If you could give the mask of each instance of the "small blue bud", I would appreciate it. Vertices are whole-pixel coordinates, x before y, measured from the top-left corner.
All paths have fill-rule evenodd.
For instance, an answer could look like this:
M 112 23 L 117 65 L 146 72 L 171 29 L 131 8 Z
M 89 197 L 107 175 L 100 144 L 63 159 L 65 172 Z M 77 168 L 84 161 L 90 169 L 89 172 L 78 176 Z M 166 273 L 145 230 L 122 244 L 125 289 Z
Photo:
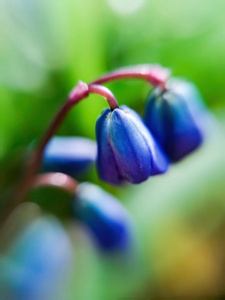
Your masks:
M 200 95 L 195 85 L 182 80 L 172 80 L 168 84 L 168 89 L 164 92 L 157 87 L 150 95 L 147 101 L 145 111 L 145 122 L 147 126 L 159 143 L 171 161 L 175 162 L 181 159 L 191 152 L 198 148 L 201 144 L 203 140 L 203 130 L 202 126 L 204 117 L 206 110 L 204 106 Z
M 42 165 L 45 172 L 61 172 L 67 174 L 71 176 L 78 177 L 84 174 L 89 169 L 93 162 L 95 162 L 97 154 L 97 150 L 96 143 L 90 139 L 77 137 L 53 137 L 47 145 L 44 152 Z
M 76 195 L 76 197 L 73 202 L 73 210 L 76 218 L 85 224 L 93 235 L 99 247 L 105 251 L 124 251 L 128 249 L 131 243 L 132 229 L 130 216 L 121 203 L 114 197 L 96 185 L 88 183 L 83 183 L 79 185 Z
M 112 111 L 109 109 L 104 110 L 98 119 L 96 125 L 96 135 L 98 147 L 97 166 L 98 172 L 101 179 L 107 182 L 117 185 L 121 184 L 125 181 L 136 184 L 146 180 L 149 176 L 164 173 L 168 167 L 168 163 L 167 159 L 153 138 L 151 134 L 144 124 L 139 115 L 134 111 L 125 106 L 121 106 L 120 108 L 117 108 Z
M 1 275 L 0 289 L 5 291 L 6 294 L 13 295 L 11 299 L 50 299 L 53 294 L 58 290 L 70 268 L 72 260 L 72 246 L 66 233 L 57 220 L 53 218 L 40 218 L 31 224 L 21 233 L 13 244 L 11 248 L 7 253 L 7 259 L 1 261 L 1 266 L 4 270 L 4 275 Z

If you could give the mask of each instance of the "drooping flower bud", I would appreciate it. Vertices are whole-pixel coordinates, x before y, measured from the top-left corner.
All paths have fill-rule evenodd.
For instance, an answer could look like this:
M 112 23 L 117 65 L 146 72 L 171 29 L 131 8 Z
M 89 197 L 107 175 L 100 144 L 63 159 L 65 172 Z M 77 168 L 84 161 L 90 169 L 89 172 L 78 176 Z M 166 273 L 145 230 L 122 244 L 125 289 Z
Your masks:
M 146 180 L 149 176 L 164 173 L 168 167 L 168 163 L 167 159 L 144 124 L 140 117 L 136 112 L 125 106 L 121 106 L 120 108 L 117 108 L 112 111 L 109 109 L 104 110 L 98 119 L 96 125 L 96 135 L 98 148 L 97 163 L 98 172 L 101 179 L 107 182 L 118 185 L 126 181 L 136 184 Z
M 88 229 L 91 232 L 100 248 L 105 251 L 110 251 L 120 252 L 130 248 L 132 237 L 132 233 L 131 218 L 129 214 L 120 202 L 114 197 L 96 185 L 88 183 L 81 183 L 78 188 L 73 203 L 73 210 L 76 218 L 82 222 Z
M 0 281 L 0 291 L 2 291 L 11 299 L 54 299 L 58 294 L 65 283 L 64 280 L 70 269 L 72 261 L 73 251 L 72 246 L 66 233 L 58 221 L 54 218 L 39 218 L 32 223 L 20 234 L 7 252 L 7 257 L 0 261 L 1 272 Z
M 159 143 L 171 161 L 175 162 L 181 159 L 199 147 L 203 140 L 203 121 L 206 110 L 202 102 L 200 93 L 198 91 L 195 85 L 189 82 L 182 80 L 171 80 L 168 84 L 167 90 L 163 92 L 160 88 L 156 88 L 150 95 L 147 101 L 145 111 L 145 123 Z
M 51 172 L 61 172 L 67 174 L 71 176 L 78 177 L 84 174 L 89 169 L 92 164 L 96 159 L 97 154 L 97 150 L 96 143 L 90 139 L 78 137 L 53 137 L 47 145 L 44 152 L 43 159 L 42 163 L 44 171 Z

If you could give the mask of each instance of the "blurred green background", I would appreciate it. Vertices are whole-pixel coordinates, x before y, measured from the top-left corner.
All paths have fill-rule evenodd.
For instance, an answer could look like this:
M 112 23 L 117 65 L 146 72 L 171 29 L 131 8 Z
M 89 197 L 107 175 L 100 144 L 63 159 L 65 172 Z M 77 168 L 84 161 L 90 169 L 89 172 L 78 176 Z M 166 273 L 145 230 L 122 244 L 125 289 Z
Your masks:
M 117 194 L 134 216 L 138 234 L 140 257 L 131 264 L 116 263 L 110 259 L 103 257 L 87 246 L 88 242 L 78 233 L 76 237 L 79 243 L 74 240 L 78 261 L 75 274 L 67 290 L 69 300 L 75 295 L 80 299 L 134 299 L 139 296 L 146 300 L 156 295 L 165 297 L 202 296 L 217 296 L 225 293 L 225 247 L 224 243 L 225 229 L 225 191 L 224 186 L 225 178 L 224 135 L 225 105 L 224 99 L 225 89 L 223 78 L 225 71 L 225 29 L 224 22 L 225 0 L 197 0 L 160 0 L 156 1 L 140 0 L 84 0 L 80 1 L 36 0 L 0 0 L 0 98 L 1 126 L 0 137 L 1 191 L 2 195 L 18 178 L 20 166 L 24 164 L 24 155 L 31 143 L 39 138 L 62 102 L 79 79 L 88 82 L 108 71 L 118 67 L 143 63 L 158 63 L 170 68 L 174 76 L 184 77 L 194 82 L 199 87 L 208 106 L 214 113 L 218 121 L 205 146 L 197 153 L 173 168 L 169 174 L 156 179 L 151 179 L 146 183 L 119 191 L 103 185 Z M 91 96 L 72 111 L 60 129 L 59 135 L 77 135 L 95 138 L 95 121 L 106 104 L 99 96 Z M 138 81 L 123 81 L 107 85 L 114 93 L 120 104 L 126 104 L 142 114 L 145 99 L 150 87 L 145 83 Z M 90 179 L 100 184 L 94 171 Z M 76 274 L 82 268 L 81 276 Z

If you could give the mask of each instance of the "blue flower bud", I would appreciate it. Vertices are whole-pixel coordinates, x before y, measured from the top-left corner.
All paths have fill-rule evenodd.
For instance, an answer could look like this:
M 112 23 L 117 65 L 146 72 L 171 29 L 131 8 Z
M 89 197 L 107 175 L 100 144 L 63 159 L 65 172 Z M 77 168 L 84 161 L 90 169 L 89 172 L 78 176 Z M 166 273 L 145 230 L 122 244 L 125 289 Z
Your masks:
M 78 177 L 84 174 L 89 169 L 92 164 L 96 159 L 97 154 L 97 150 L 96 143 L 90 139 L 77 137 L 53 137 L 47 145 L 44 152 L 43 159 L 42 163 L 44 171 L 51 172 L 61 172 L 67 174 L 71 176 Z
M 79 185 L 73 204 L 73 210 L 76 218 L 86 225 L 95 238 L 98 245 L 103 251 L 125 251 L 131 244 L 132 229 L 130 216 L 121 203 L 114 197 L 96 185 L 88 183 L 83 183 Z
M 62 287 L 61 285 L 70 268 L 72 260 L 72 246 L 66 233 L 56 219 L 51 218 L 47 219 L 42 218 L 35 221 L 24 230 L 17 238 L 7 253 L 7 259 L 1 261 L 1 270 L 4 270 L 0 277 L 0 290 L 8 295 L 12 295 L 12 299 L 50 299 L 52 295 L 57 291 L 57 287 Z
M 138 114 L 124 105 L 119 108 L 117 108 L 112 111 L 109 109 L 104 110 L 100 117 L 98 119 L 96 125 L 96 135 L 98 147 L 97 166 L 98 172 L 101 179 L 107 182 L 118 185 L 126 181 L 133 183 L 139 183 L 147 179 L 149 176 L 164 173 L 168 167 L 168 163 L 167 159 L 155 141 Z
M 157 88 L 151 93 L 147 101 L 145 111 L 145 123 L 159 143 L 171 161 L 175 162 L 181 159 L 200 146 L 203 140 L 203 121 L 206 110 L 202 102 L 200 94 L 194 84 L 181 80 L 173 80 L 168 83 L 168 89 L 164 93 L 161 89 Z

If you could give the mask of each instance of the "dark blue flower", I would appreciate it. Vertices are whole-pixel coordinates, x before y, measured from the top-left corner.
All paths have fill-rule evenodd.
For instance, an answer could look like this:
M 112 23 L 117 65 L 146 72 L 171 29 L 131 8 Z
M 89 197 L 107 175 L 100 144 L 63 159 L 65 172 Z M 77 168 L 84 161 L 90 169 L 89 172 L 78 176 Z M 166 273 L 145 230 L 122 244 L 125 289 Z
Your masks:
M 176 162 L 200 146 L 203 140 L 203 121 L 206 110 L 202 102 L 201 96 L 194 84 L 181 80 L 173 80 L 168 83 L 167 91 L 163 92 L 160 88 L 156 88 L 150 95 L 147 101 L 145 111 L 145 122 L 147 126 L 159 143 L 171 161 Z
M 97 150 L 96 143 L 90 139 L 78 137 L 53 137 L 47 145 L 44 152 L 43 159 L 42 163 L 44 171 L 51 172 L 61 172 L 67 174 L 71 176 L 78 177 L 84 174 L 89 168 L 96 159 L 97 154 Z
M 86 225 L 95 238 L 96 241 L 99 247 L 105 251 L 125 251 L 131 245 L 132 233 L 131 219 L 129 214 L 120 202 L 114 197 L 96 185 L 88 183 L 83 183 L 79 185 L 73 204 L 73 210 L 76 218 Z
M 147 179 L 149 176 L 164 173 L 168 167 L 168 161 L 146 127 L 138 114 L 134 111 L 125 106 L 120 106 L 122 107 L 112 110 L 106 108 L 96 122 L 96 135 L 98 148 L 97 167 L 100 178 L 105 181 L 117 185 L 127 181 L 131 183 L 139 183 Z

